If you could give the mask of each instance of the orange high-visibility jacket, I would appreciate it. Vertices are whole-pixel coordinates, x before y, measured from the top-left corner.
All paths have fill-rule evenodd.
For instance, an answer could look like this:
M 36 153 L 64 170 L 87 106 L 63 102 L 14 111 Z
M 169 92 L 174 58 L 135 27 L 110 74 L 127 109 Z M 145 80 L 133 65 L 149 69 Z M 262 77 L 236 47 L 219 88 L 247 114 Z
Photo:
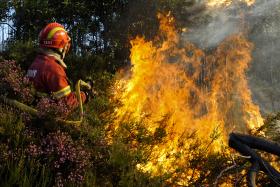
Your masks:
M 71 89 L 66 77 L 65 69 L 60 65 L 55 57 L 50 55 L 43 54 L 39 54 L 35 59 L 33 63 L 29 68 L 27 73 L 27 77 L 33 82 L 35 89 L 39 92 L 50 94 L 52 96 L 57 99 L 65 99 L 67 105 L 71 107 L 76 107 L 78 104 L 78 100 L 74 92 L 71 92 Z M 86 96 L 84 92 L 81 92 L 81 95 L 83 102 L 86 100 Z

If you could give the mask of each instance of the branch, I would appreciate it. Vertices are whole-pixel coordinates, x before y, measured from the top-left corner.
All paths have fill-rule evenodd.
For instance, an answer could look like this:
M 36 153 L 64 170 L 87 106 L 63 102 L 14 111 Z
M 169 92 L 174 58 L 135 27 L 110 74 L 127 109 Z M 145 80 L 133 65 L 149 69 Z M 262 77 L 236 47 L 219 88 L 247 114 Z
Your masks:
M 218 181 L 222 176 L 224 173 L 228 171 L 237 168 L 235 167 L 239 167 L 238 166 L 235 161 L 234 159 L 234 155 L 231 155 L 232 160 L 233 164 L 233 165 L 228 167 L 221 171 L 219 175 L 217 177 L 215 181 L 214 186 L 217 187 L 218 183 Z M 248 159 L 252 158 L 249 156 L 237 155 L 237 156 L 243 158 Z
M 233 165 L 228 167 L 221 171 L 219 175 L 217 177 L 214 183 L 214 186 L 217 187 L 218 183 L 218 181 L 222 176 L 224 173 L 228 171 L 237 167 L 237 165 L 235 161 L 233 156 L 231 154 L 232 162 L 233 160 Z

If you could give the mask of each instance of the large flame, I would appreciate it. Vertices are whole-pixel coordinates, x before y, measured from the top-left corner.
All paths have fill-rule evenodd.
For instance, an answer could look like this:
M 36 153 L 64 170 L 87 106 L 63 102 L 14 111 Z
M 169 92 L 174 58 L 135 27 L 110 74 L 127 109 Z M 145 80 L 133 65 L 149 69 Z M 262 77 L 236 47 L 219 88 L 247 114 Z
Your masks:
M 210 146 L 204 147 L 208 152 L 216 152 L 221 150 L 226 143 L 226 135 L 233 130 L 244 132 L 259 127 L 263 122 L 258 106 L 253 104 L 246 76 L 246 71 L 250 65 L 253 46 L 242 34 L 232 36 L 225 40 L 212 54 L 208 55 L 191 43 L 181 43 L 180 34 L 175 30 L 173 17 L 160 15 L 159 13 L 160 27 L 159 35 L 152 41 L 147 41 L 142 37 L 138 37 L 131 41 L 131 59 L 132 67 L 130 77 L 119 80 L 116 85 L 116 95 L 122 104 L 116 111 L 116 129 L 124 122 L 131 121 L 137 121 L 145 124 L 149 131 L 156 134 L 159 128 L 163 128 L 166 133 L 164 142 L 152 147 L 151 160 L 147 163 L 138 165 L 139 169 L 150 172 L 155 175 L 174 171 L 176 165 L 185 163 L 194 155 L 183 151 L 188 149 L 193 144 L 194 139 L 186 137 L 195 132 L 195 137 Z M 179 154 L 185 154 L 181 158 L 169 156 Z M 190 174 L 186 172 L 184 177 L 188 178 Z M 199 176 L 199 170 L 195 173 Z

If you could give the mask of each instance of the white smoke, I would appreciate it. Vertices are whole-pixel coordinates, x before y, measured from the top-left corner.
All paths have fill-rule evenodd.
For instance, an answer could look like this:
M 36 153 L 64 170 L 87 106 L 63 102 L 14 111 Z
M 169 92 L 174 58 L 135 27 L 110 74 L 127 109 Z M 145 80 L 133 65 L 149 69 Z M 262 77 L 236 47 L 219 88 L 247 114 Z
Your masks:
M 249 7 L 244 3 L 240 3 L 240 1 L 233 0 L 233 2 L 230 6 L 218 7 L 215 8 L 211 7 L 207 7 L 203 13 L 200 12 L 198 16 L 192 19 L 200 18 L 196 22 L 198 26 L 190 28 L 189 32 L 182 34 L 186 39 L 191 41 L 195 43 L 199 46 L 203 48 L 209 48 L 217 46 L 220 42 L 230 35 L 240 32 L 245 31 L 245 29 L 249 29 L 253 28 L 257 24 L 259 24 L 258 21 L 263 18 L 264 19 L 272 14 L 272 11 L 278 11 L 277 6 L 279 9 L 280 0 L 257 0 L 256 3 Z M 196 6 L 206 6 L 207 3 L 197 2 Z M 246 25 L 246 27 L 243 26 Z
M 280 112 L 280 29 L 280 0 L 257 0 L 252 6 L 247 6 L 246 3 L 242 3 L 238 0 L 232 0 L 233 2 L 229 7 L 207 7 L 205 3 L 206 0 L 197 0 L 196 7 L 191 8 L 187 11 L 197 10 L 199 6 L 203 11 L 197 11 L 197 14 L 193 13 L 189 19 L 195 24 L 191 27 L 185 26 L 189 28 L 188 32 L 183 33 L 182 36 L 183 40 L 190 41 L 194 43 L 201 48 L 207 50 L 217 47 L 219 43 L 229 36 L 236 33 L 242 32 L 247 35 L 249 40 L 254 43 L 255 47 L 253 54 L 253 61 L 248 75 L 254 101 L 259 104 L 263 113 Z

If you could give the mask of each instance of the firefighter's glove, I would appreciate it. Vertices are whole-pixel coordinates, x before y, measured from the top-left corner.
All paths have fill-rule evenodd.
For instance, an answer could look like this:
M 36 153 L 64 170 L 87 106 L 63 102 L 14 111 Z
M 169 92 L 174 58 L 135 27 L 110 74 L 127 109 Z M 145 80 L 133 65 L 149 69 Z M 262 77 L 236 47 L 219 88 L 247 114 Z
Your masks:
M 91 100 L 91 95 L 89 91 L 83 91 L 85 94 L 86 98 L 84 103 L 86 104 L 87 103 Z
M 81 79 L 81 87 L 80 87 L 82 91 L 87 90 L 91 90 L 92 88 L 92 84 L 86 81 L 82 81 Z
M 88 79 L 84 81 L 90 86 L 90 87 L 89 91 L 90 90 L 93 88 L 94 84 L 94 83 L 91 79 Z
M 91 96 L 93 97 L 99 94 L 97 92 L 94 88 L 94 81 L 90 80 L 92 79 L 88 79 L 85 81 L 91 88 L 87 91 L 89 91 Z

